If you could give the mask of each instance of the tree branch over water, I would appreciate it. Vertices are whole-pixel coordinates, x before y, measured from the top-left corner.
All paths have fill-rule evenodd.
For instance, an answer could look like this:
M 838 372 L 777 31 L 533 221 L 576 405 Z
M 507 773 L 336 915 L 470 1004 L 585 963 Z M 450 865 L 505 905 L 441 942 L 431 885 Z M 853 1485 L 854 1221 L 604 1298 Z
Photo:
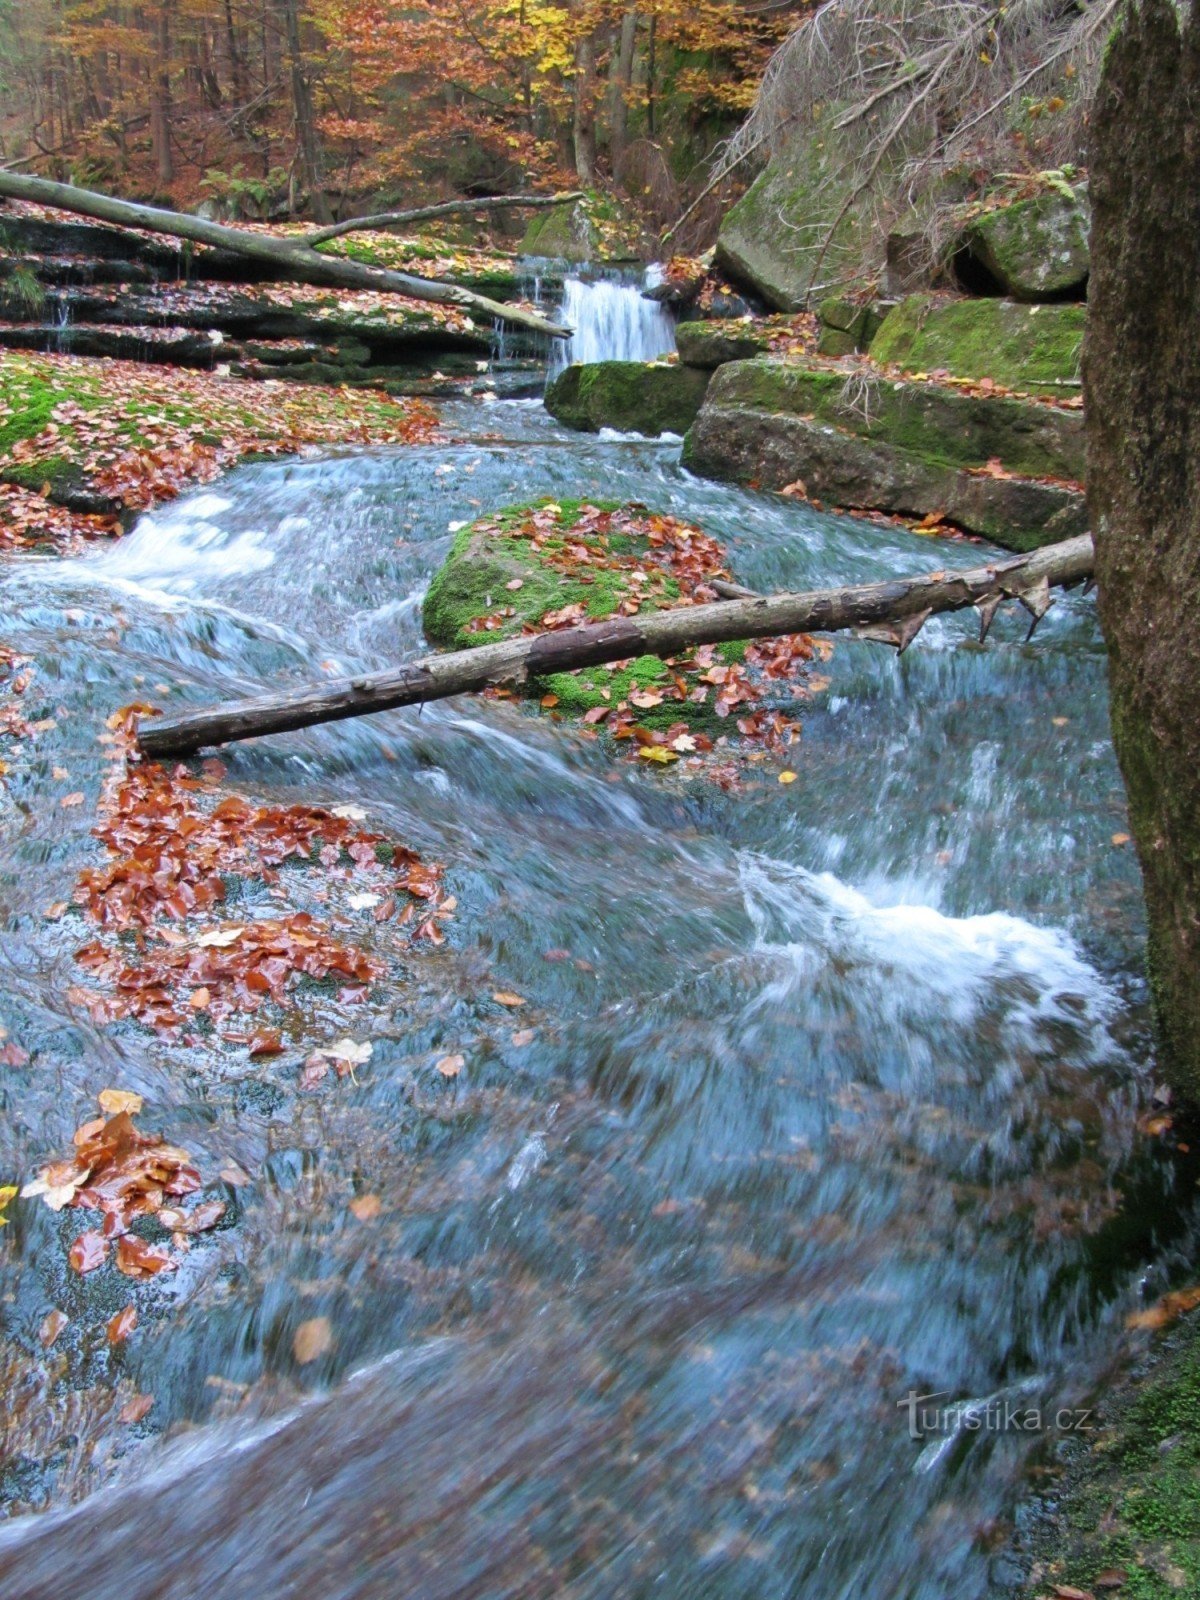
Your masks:
M 905 650 L 931 614 L 977 607 L 984 639 L 998 606 L 1006 599 L 1017 599 L 1033 617 L 1030 632 L 1051 604 L 1051 587 L 1079 584 L 1093 574 L 1093 546 L 1088 534 L 1025 555 L 969 569 L 810 592 L 744 597 L 600 621 L 443 654 L 431 654 L 396 668 L 144 722 L 138 736 L 141 751 L 151 757 L 185 757 L 204 747 L 479 691 L 490 686 L 519 686 L 540 675 L 650 655 L 669 658 L 699 645 L 795 633 L 846 631 Z

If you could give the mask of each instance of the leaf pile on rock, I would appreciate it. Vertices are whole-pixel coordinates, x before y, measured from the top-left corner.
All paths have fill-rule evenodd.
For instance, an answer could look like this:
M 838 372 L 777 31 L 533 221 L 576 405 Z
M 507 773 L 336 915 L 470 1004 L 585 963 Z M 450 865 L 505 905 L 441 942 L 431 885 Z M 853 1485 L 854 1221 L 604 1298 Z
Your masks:
M 624 505 L 548 501 L 484 516 L 460 531 L 448 559 L 433 581 L 425 602 L 425 630 L 434 642 L 461 648 L 493 639 L 569 628 L 589 619 L 709 603 L 719 596 L 713 583 L 730 581 L 726 552 L 717 540 L 694 525 L 635 503 Z M 801 677 L 803 667 L 830 648 L 804 634 L 735 645 L 704 645 L 665 662 L 654 656 L 536 678 L 529 688 L 555 716 L 577 715 L 585 725 L 632 743 L 646 759 L 667 764 L 682 754 L 705 755 L 733 731 L 778 751 L 792 742 L 800 728 L 775 702 L 808 699 L 825 681 Z
M 164 1033 L 195 1027 L 202 1015 L 215 1024 L 237 1013 L 255 1014 L 268 1001 L 283 1008 L 291 985 L 301 977 L 337 982 L 342 1001 L 360 999 L 385 969 L 382 961 L 305 911 L 216 922 L 211 918 L 232 888 L 256 884 L 275 900 L 289 898 L 279 870 L 289 864 L 321 868 L 324 882 L 346 883 L 350 909 L 370 910 L 372 922 L 393 920 L 414 938 L 443 943 L 442 924 L 455 910 L 444 890 L 441 866 L 422 862 L 414 852 L 358 825 L 359 808 L 256 805 L 238 796 L 220 795 L 224 768 L 218 760 L 203 763 L 199 772 L 137 761 L 133 745 L 134 719 L 147 707 L 130 707 L 109 718 L 115 764 L 94 832 L 107 849 L 109 861 L 79 873 L 73 902 L 104 931 L 76 952 L 78 963 L 109 992 L 100 997 L 84 989 L 72 993 L 101 1022 L 130 1016 Z M 257 1054 L 274 1053 L 281 1045 L 259 1035 L 237 1039 Z
M 247 455 L 291 453 L 322 444 L 426 443 L 437 435 L 437 416 L 427 404 L 378 392 L 245 380 L 194 370 L 159 368 L 119 360 L 79 360 L 56 355 L 6 354 L 0 364 L 0 522 L 9 545 L 63 535 L 62 516 L 48 504 L 92 502 L 99 511 L 142 510 L 213 478 Z M 83 534 L 101 531 L 91 518 L 70 526 Z M 48 503 L 40 521 L 28 498 L 29 492 Z
M 143 1280 L 177 1268 L 178 1260 L 165 1245 L 152 1243 L 131 1230 L 140 1219 L 154 1217 L 164 1229 L 182 1238 L 214 1227 L 226 1213 L 224 1201 L 208 1200 L 185 1212 L 179 1202 L 201 1188 L 201 1178 L 188 1152 L 136 1127 L 134 1117 L 143 1103 L 138 1095 L 106 1089 L 100 1096 L 101 1108 L 114 1107 L 111 1114 L 86 1121 L 74 1132 L 72 1154 L 45 1167 L 20 1193 L 26 1198 L 40 1197 L 56 1213 L 69 1208 L 100 1213 L 100 1225 L 87 1228 L 69 1246 L 68 1263 L 74 1271 L 86 1275 L 112 1258 L 118 1270 L 130 1279 Z

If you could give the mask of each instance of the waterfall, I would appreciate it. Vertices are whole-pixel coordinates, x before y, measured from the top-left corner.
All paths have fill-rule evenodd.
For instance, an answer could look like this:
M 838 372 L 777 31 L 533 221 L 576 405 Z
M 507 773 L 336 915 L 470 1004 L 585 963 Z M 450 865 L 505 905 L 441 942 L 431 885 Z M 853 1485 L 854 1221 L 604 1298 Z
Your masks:
M 550 354 L 548 377 L 552 378 L 571 363 L 610 360 L 647 361 L 675 350 L 674 319 L 668 308 L 643 296 L 643 288 L 657 281 L 656 269 L 651 267 L 640 281 L 633 283 L 606 279 L 589 281 L 576 277 L 566 278 L 559 318 L 576 331 L 569 340 L 560 342 Z

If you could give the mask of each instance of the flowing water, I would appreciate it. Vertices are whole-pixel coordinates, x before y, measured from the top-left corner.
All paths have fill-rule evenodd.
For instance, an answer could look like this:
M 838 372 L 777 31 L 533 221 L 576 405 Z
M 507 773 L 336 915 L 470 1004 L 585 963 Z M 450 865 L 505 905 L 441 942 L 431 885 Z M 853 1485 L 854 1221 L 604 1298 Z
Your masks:
M 90 860 L 104 716 L 137 694 L 191 703 L 391 662 L 420 649 L 420 595 L 449 544 L 448 524 L 533 495 L 627 497 L 698 520 L 728 542 L 739 580 L 767 590 L 969 564 L 980 552 L 689 477 L 673 444 L 567 436 L 529 403 L 445 407 L 454 443 L 250 466 L 143 519 L 128 539 L 68 563 L 25 561 L 0 569 L 6 641 L 37 658 L 36 712 L 53 720 L 0 816 L 0 1021 L 33 1057 L 1 1078 L 0 1178 L 25 1177 L 62 1149 L 108 1083 L 145 1094 L 143 1122 L 191 1149 L 206 1177 L 237 1162 L 252 1181 L 225 1188 L 230 1224 L 196 1242 L 181 1272 L 138 1288 L 138 1335 L 110 1349 L 103 1322 L 133 1291 L 65 1270 L 70 1218 L 24 1202 L 3 1234 L 7 1450 L 1 1482 L 14 1517 L 0 1537 L 0 1590 L 7 1599 L 178 1600 L 204 1593 L 349 1597 L 977 1600 L 1014 1576 L 1005 1536 L 1036 1438 L 982 1429 L 914 1442 L 902 1401 L 909 1391 L 1064 1408 L 1082 1404 L 1119 1349 L 1123 1315 L 1139 1291 L 1155 1293 L 1191 1236 L 1180 1176 L 1134 1132 L 1150 1078 L 1138 887 L 1108 735 L 1103 654 L 1090 600 L 1065 597 L 1026 647 L 1023 623 L 1001 619 L 983 650 L 968 619 L 937 619 L 904 657 L 843 640 L 783 786 L 769 761 L 740 793 L 629 763 L 512 704 L 468 699 L 319 728 L 228 751 L 228 785 L 249 797 L 361 804 L 375 827 L 444 862 L 459 908 L 445 948 L 412 953 L 407 978 L 344 1018 L 318 1000 L 311 1025 L 375 1042 L 359 1075 L 298 1092 L 298 1054 L 212 1067 L 125 1024 L 97 1031 L 68 1001 L 81 923 L 42 917 Z M 115 1427 L 109 1395 L 115 1381 L 156 1397 L 146 1423 Z M 333 1349 L 297 1367 L 295 1327 L 328 1316 Z M 73 1319 L 49 1355 L 36 1332 L 51 1305 Z M 362 1223 L 346 1209 L 354 1194 L 380 1196 L 383 1215 Z M 431 1067 L 448 1050 L 467 1056 L 453 1082 Z M 516 1018 L 490 999 L 500 989 L 527 998 Z M 86 792 L 81 808 L 55 804 L 64 785 Z
M 571 363 L 588 363 L 602 360 L 649 361 L 675 350 L 674 317 L 666 307 L 645 297 L 642 291 L 660 281 L 658 270 L 652 267 L 630 282 L 619 276 L 589 277 L 567 276 L 558 313 L 559 321 L 574 330 L 571 338 L 557 343 L 551 352 L 548 376 L 552 378 Z

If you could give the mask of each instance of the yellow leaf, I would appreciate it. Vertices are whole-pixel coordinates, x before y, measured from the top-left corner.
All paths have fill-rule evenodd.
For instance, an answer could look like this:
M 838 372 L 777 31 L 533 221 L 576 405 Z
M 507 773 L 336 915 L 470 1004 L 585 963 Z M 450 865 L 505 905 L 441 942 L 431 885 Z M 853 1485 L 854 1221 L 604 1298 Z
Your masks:
M 503 991 L 493 992 L 492 999 L 501 1005 L 512 1008 L 524 1006 L 527 1002 L 524 998 L 511 992 Z
M 1118 832 L 1111 835 L 1111 843 L 1115 846 L 1122 846 L 1130 842 L 1130 836 L 1128 833 Z
M 133 1092 L 107 1088 L 99 1093 L 98 1098 L 99 1108 L 110 1117 L 125 1112 L 133 1116 L 139 1113 L 143 1106 L 143 1097 Z
M 781 784 L 789 784 L 796 781 L 797 775 L 794 771 L 787 769 L 779 773 L 778 780 Z
M 659 764 L 669 764 L 678 760 L 678 754 L 664 746 L 653 745 L 639 746 L 638 757 Z

